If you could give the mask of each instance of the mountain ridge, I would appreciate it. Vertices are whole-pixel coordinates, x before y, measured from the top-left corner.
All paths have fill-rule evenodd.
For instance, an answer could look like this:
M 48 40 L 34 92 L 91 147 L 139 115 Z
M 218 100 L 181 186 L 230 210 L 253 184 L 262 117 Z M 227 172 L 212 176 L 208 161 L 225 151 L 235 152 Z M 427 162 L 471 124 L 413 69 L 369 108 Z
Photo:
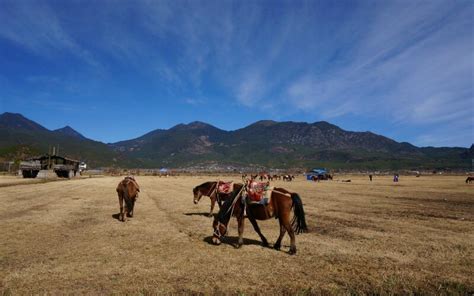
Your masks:
M 324 166 L 344 168 L 390 169 L 407 168 L 437 168 L 444 167 L 470 169 L 469 157 L 473 156 L 473 148 L 450 147 L 446 148 L 418 147 L 406 142 L 400 142 L 368 131 L 364 132 L 347 131 L 326 121 L 320 121 L 312 123 L 287 121 L 261 120 L 236 130 L 226 131 L 204 122 L 194 121 L 187 124 L 179 124 L 167 129 L 156 129 L 136 138 L 107 144 L 87 138 L 69 126 L 51 131 L 17 113 L 5 113 L 0 115 L 0 158 L 20 157 L 11 151 L 23 151 L 21 157 L 25 154 L 48 152 L 46 147 L 60 143 L 61 150 L 68 155 L 101 166 L 144 167 L 177 167 L 206 166 L 210 164 L 245 166 L 280 167 L 284 168 L 297 167 Z

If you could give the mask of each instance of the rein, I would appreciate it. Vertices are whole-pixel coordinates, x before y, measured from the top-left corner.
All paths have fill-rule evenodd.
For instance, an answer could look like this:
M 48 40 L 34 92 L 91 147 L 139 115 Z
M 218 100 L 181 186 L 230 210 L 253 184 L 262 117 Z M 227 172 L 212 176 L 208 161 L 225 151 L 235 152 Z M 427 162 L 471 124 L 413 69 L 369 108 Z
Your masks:
M 235 197 L 234 198 L 233 202 L 232 203 L 231 207 L 229 207 L 228 211 L 227 209 L 226 216 L 231 210 L 231 216 L 232 216 L 234 208 L 235 208 L 235 205 L 238 199 L 241 195 L 242 191 L 244 190 L 245 186 L 242 186 L 242 187 Z

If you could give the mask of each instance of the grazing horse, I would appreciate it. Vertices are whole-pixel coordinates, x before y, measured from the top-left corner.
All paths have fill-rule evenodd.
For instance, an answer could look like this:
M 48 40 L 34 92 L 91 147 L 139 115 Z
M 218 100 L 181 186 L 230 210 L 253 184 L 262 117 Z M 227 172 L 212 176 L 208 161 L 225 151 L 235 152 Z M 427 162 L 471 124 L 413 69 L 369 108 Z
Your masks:
M 468 183 L 472 183 L 470 182 L 474 181 L 474 177 L 472 176 L 468 176 L 465 182 Z
M 117 186 L 116 190 L 118 194 L 120 211 L 119 217 L 119 221 L 125 222 L 127 219 L 127 217 L 133 217 L 133 214 L 135 202 L 138 197 L 138 192 L 140 191 L 139 186 L 134 177 L 128 176 L 123 179 Z
M 239 238 L 237 247 L 240 248 L 243 244 L 244 212 L 262 241 L 263 246 L 269 246 L 268 242 L 261 232 L 256 220 L 266 220 L 272 218 L 278 218 L 280 227 L 280 234 L 274 246 L 277 251 L 281 248 L 281 242 L 285 233 L 288 232 L 291 241 L 289 254 L 295 254 L 296 250 L 295 235 L 307 231 L 307 227 L 305 219 L 305 215 L 301 199 L 297 193 L 290 192 L 283 188 L 273 188 L 270 194 L 268 204 L 248 203 L 247 196 L 250 189 L 249 187 L 250 181 L 246 185 L 240 184 L 235 184 L 231 197 L 222 206 L 218 214 L 214 219 L 213 224 L 214 233 L 213 234 L 212 242 L 217 245 L 221 244 L 221 239 L 225 236 L 231 216 L 237 217 Z M 293 219 L 290 218 L 292 208 L 294 213 Z
M 230 193 L 220 192 L 223 190 L 219 190 L 219 185 L 228 184 L 230 182 L 225 183 L 221 181 L 218 182 L 214 181 L 209 181 L 197 186 L 193 188 L 193 201 L 196 205 L 200 200 L 202 196 L 206 196 L 210 197 L 211 201 L 211 205 L 210 212 L 208 216 L 211 217 L 215 206 L 216 200 L 220 209 L 224 200 L 226 200 L 230 195 Z

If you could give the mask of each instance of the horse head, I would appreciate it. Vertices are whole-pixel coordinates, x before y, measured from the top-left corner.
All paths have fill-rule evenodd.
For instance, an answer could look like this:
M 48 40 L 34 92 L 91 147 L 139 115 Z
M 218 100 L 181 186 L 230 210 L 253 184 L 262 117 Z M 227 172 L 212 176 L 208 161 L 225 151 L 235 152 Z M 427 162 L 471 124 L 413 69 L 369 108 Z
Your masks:
M 197 187 L 199 186 L 197 186 L 193 188 L 193 197 L 194 195 L 193 200 L 194 204 L 197 204 L 200 200 L 202 196 L 202 194 L 199 188 Z
M 222 237 L 224 237 L 227 232 L 227 226 L 223 223 L 220 222 L 216 219 L 214 219 L 213 225 L 214 233 L 213 231 L 212 243 L 216 245 L 220 245 Z

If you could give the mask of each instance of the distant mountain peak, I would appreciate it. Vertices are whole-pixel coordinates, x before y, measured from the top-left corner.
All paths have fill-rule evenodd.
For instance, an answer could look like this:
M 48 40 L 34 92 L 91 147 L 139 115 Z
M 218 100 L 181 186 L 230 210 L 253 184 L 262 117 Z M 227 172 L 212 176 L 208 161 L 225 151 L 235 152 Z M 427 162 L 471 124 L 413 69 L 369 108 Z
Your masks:
M 0 127 L 13 128 L 17 129 L 21 129 L 33 131 L 48 131 L 48 129 L 33 121 L 28 119 L 22 115 L 18 113 L 14 113 L 6 112 L 0 115 Z
M 215 129 L 219 129 L 207 123 L 199 121 L 194 121 L 187 124 L 179 124 L 171 128 L 170 130 L 185 130 L 204 129 L 208 128 Z
M 317 126 L 321 128 L 335 128 L 340 129 L 339 127 L 326 121 L 318 121 L 313 123 L 314 126 Z
M 251 125 L 266 126 L 271 126 L 277 124 L 278 122 L 271 120 L 262 120 L 258 121 Z
M 213 127 L 213 126 L 204 122 L 198 121 L 193 121 L 186 125 L 189 127 L 201 128 L 204 127 Z
M 84 139 L 88 139 L 82 135 L 82 134 L 78 132 L 68 125 L 65 126 L 65 127 L 58 129 L 54 130 L 54 132 L 57 132 L 65 135 L 70 136 L 77 138 Z

